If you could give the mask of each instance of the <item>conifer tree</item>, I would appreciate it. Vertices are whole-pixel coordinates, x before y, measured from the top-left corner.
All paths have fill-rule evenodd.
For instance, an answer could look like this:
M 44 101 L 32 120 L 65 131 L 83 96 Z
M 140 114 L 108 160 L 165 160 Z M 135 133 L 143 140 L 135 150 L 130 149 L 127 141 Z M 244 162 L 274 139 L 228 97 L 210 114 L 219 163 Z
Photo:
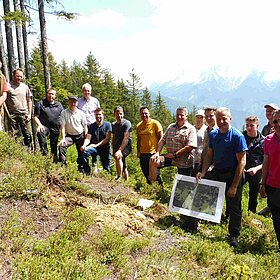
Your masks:
M 152 116 L 160 122 L 165 130 L 170 123 L 174 121 L 171 114 L 166 105 L 164 100 L 162 98 L 160 92 L 159 92 L 154 102 L 154 104 L 152 112 Z
M 140 100 L 141 106 L 145 106 L 149 108 L 150 111 L 152 108 L 152 103 L 151 94 L 148 88 L 146 87 L 143 91 L 142 96 Z

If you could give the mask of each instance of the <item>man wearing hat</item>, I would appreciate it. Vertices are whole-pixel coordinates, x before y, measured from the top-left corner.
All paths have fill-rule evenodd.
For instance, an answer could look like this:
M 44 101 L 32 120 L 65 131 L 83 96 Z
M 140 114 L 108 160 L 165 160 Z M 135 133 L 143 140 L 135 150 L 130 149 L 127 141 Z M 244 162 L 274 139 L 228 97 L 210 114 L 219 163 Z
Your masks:
M 263 136 L 267 136 L 269 134 L 273 132 L 273 127 L 272 118 L 273 112 L 279 109 L 279 107 L 275 104 L 270 103 L 270 104 L 263 105 L 266 110 L 266 118 L 268 119 L 268 123 L 263 127 L 262 132 L 261 132 Z
M 204 110 L 198 110 L 195 116 L 196 116 L 196 122 L 194 126 L 196 130 L 197 136 L 197 147 L 194 151 L 194 165 L 193 172 L 192 176 L 196 176 L 196 175 L 198 171 L 198 167 L 200 166 L 201 160 L 201 156 L 203 149 L 204 137 L 207 127 L 204 123 Z
M 78 98 L 75 96 L 70 96 L 69 99 L 68 108 L 62 111 L 61 116 L 61 132 L 62 138 L 59 144 L 59 160 L 64 164 L 66 164 L 66 153 L 68 148 L 75 143 L 78 155 L 77 161 L 78 165 L 78 170 L 82 171 L 83 169 L 81 156 L 82 154 L 81 148 L 84 142 L 85 135 L 86 135 L 88 130 L 87 127 L 87 123 L 85 114 L 77 108 L 78 102 Z

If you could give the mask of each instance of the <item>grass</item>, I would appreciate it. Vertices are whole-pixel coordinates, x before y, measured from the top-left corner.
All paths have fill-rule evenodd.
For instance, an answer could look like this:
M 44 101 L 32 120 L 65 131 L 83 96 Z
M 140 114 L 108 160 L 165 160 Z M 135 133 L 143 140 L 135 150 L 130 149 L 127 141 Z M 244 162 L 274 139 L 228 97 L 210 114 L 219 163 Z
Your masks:
M 147 185 L 143 180 L 138 161 L 134 156 L 128 157 L 128 165 L 133 167 L 130 171 L 131 177 L 125 188 L 135 188 L 137 194 L 105 204 L 98 200 L 99 195 L 97 191 L 93 194 L 85 183 L 83 176 L 76 171 L 77 167 L 74 160 L 75 149 L 69 149 L 70 156 L 67 168 L 52 163 L 51 159 L 45 158 L 38 154 L 30 154 L 24 148 L 17 144 L 4 133 L 0 133 L 1 180 L 0 185 L 0 279 L 150 279 L 280 279 L 280 264 L 276 254 L 276 239 L 271 219 L 247 212 L 248 190 L 244 188 L 243 201 L 243 226 L 240 238 L 240 247 L 236 249 L 230 247 L 228 243 L 227 222 L 223 220 L 220 225 L 201 220 L 198 232 L 194 233 L 185 232 L 179 225 L 179 215 L 165 211 L 172 186 L 172 181 L 174 169 L 165 170 L 162 174 L 165 182 L 164 187 Z M 155 200 L 155 205 L 144 212 L 146 219 L 135 218 L 138 210 L 136 206 L 137 196 Z M 113 189 L 117 187 L 110 176 L 101 174 L 99 179 L 105 180 L 109 188 Z M 96 208 L 88 207 L 78 201 L 82 198 L 96 204 Z M 260 200 L 259 209 L 266 205 L 265 200 Z M 118 209 L 127 209 L 128 213 L 117 213 Z M 98 211 L 106 211 L 103 221 Z M 125 230 L 119 226 L 118 220 L 126 225 Z M 153 216 L 152 222 L 148 221 Z M 94 178 L 91 183 L 95 184 Z

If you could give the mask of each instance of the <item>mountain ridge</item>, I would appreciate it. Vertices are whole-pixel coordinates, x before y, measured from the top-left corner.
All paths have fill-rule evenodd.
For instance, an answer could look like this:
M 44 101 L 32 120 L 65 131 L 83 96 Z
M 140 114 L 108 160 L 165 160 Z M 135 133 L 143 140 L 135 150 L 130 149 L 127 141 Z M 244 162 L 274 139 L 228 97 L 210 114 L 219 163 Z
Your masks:
M 270 103 L 275 103 L 280 105 L 280 80 L 267 80 L 264 71 L 258 71 L 254 70 L 245 76 L 233 77 L 223 77 L 217 68 L 210 71 L 202 73 L 196 82 L 181 82 L 180 84 L 173 80 L 162 84 L 154 83 L 151 86 L 151 92 L 160 92 L 162 96 L 165 100 L 169 109 L 173 114 L 178 106 L 185 106 L 191 111 L 194 105 L 197 110 L 208 105 L 219 107 L 227 107 L 231 109 L 232 115 L 232 124 L 239 129 L 243 128 L 245 117 L 249 115 L 255 115 L 259 117 L 260 121 L 260 130 L 266 123 L 264 105 Z

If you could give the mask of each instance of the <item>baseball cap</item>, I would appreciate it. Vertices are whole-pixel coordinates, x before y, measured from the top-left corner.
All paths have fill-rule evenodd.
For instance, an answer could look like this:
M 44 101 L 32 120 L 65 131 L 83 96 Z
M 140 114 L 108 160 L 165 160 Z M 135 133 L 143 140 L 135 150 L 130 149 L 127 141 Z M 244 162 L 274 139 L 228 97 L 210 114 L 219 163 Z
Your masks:
M 272 103 L 264 105 L 264 108 L 270 107 L 274 109 L 274 110 L 278 110 L 280 108 L 275 104 Z
M 75 96 L 69 96 L 68 100 L 74 100 L 78 101 L 78 98 Z
M 204 117 L 205 116 L 204 111 L 205 110 L 198 110 L 196 114 L 194 115 L 197 116 L 203 116 Z

